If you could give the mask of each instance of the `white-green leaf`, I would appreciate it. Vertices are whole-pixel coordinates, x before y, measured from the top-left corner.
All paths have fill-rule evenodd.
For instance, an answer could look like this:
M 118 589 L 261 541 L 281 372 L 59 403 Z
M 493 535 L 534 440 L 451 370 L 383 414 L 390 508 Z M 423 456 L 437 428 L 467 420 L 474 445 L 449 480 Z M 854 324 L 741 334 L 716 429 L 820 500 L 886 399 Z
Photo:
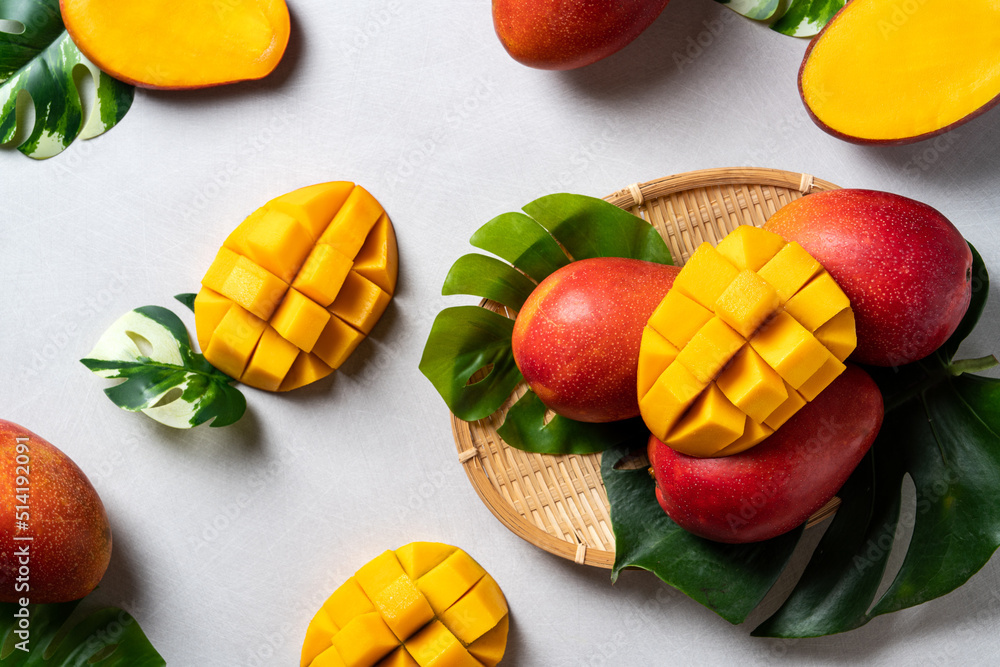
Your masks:
M 244 414 L 246 407 L 245 397 L 231 385 L 233 379 L 213 367 L 203 357 L 192 350 L 187 332 L 181 320 L 169 310 L 155 306 L 146 306 L 132 311 L 119 318 L 102 336 L 83 363 L 96 374 L 109 379 L 125 379 L 122 383 L 104 390 L 109 398 L 122 409 L 142 412 L 160 423 L 177 428 L 190 428 L 214 419 L 210 426 L 224 426 L 234 423 Z
M 772 29 L 786 35 L 797 37 L 812 37 L 819 33 L 839 10 L 846 4 L 846 0 L 790 0 L 789 7 L 779 20 L 772 24 Z
M 134 97 L 134 88 L 107 75 L 90 62 L 73 43 L 62 24 L 58 0 L 0 0 L 0 18 L 23 27 L 18 33 L 0 31 L 0 144 L 8 144 L 27 134 L 17 147 L 24 154 L 37 159 L 52 157 L 61 152 L 78 137 L 85 139 L 100 135 L 118 123 L 129 109 Z M 94 98 L 88 118 L 83 117 L 80 86 L 85 77 L 91 77 L 94 83 Z M 33 104 L 35 119 L 30 131 L 20 127 Z
M 736 12 L 751 19 L 765 21 L 771 19 L 776 13 L 780 4 L 779 0 L 715 0 Z

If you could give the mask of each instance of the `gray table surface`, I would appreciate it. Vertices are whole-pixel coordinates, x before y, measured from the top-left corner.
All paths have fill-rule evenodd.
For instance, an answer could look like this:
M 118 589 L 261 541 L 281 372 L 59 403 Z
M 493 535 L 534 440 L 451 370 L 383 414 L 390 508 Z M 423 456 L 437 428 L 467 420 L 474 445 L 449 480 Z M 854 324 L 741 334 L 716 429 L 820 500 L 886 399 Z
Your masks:
M 510 60 L 495 37 L 488 3 L 481 0 L 325 2 L 292 0 L 293 40 L 277 72 L 261 82 L 190 92 L 139 92 L 121 125 L 48 161 L 33 162 L 8 149 L 0 152 L 4 221 L 0 225 L 1 417 L 23 424 L 65 450 L 88 474 L 107 506 L 116 539 L 111 567 L 93 602 L 129 608 L 170 665 L 296 665 L 306 623 L 327 594 L 371 556 L 417 539 L 462 545 L 495 576 L 511 603 L 512 627 L 506 664 L 557 667 L 573 665 L 996 664 L 1000 646 L 1000 569 L 995 558 L 962 589 L 923 606 L 883 617 L 849 634 L 811 640 L 751 639 L 753 621 L 735 627 L 643 572 L 628 572 L 612 587 L 608 571 L 576 565 L 543 552 L 509 532 L 484 508 L 457 463 L 446 407 L 416 367 L 433 317 L 443 307 L 472 301 L 439 296 L 450 262 L 470 250 L 467 238 L 483 222 L 549 192 L 566 191 L 602 196 L 629 184 L 694 169 L 725 166 L 764 166 L 804 172 L 847 186 L 889 190 L 925 201 L 947 214 L 1000 276 L 999 111 L 985 115 L 935 141 L 894 148 L 853 146 L 826 135 L 810 122 L 797 96 L 796 73 L 806 44 L 736 16 L 712 0 L 673 0 L 659 19 L 627 49 L 593 66 L 564 74 L 529 69 Z M 105 384 L 77 362 L 115 319 L 134 307 L 155 303 L 183 311 L 171 295 L 194 290 L 226 234 L 264 200 L 306 184 L 341 179 L 361 183 L 380 199 L 394 221 L 401 252 L 399 292 L 372 336 L 334 378 L 288 396 L 246 390 L 250 411 L 237 426 L 174 431 L 116 408 L 101 393 Z M 962 352 L 975 357 L 997 351 L 998 298 Z

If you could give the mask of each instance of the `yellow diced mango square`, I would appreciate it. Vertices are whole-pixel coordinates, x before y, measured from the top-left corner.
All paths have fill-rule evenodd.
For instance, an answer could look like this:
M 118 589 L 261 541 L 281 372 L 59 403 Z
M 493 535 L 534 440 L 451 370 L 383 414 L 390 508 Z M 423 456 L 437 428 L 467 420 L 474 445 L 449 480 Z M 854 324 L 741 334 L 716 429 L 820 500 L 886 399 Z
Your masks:
M 311 352 L 313 347 L 331 318 L 331 314 L 325 309 L 295 289 L 289 289 L 287 293 L 271 319 L 271 324 L 277 332 L 304 352 Z
M 333 638 L 332 643 L 347 667 L 373 667 L 374 664 L 399 646 L 398 640 L 377 611 L 354 616 Z
M 496 626 L 508 612 L 507 603 L 499 587 L 489 574 L 484 574 L 476 584 L 463 596 L 446 610 L 438 615 L 442 623 L 465 645 L 470 644 Z
M 743 269 L 718 298 L 715 304 L 715 314 L 742 336 L 748 338 L 776 311 L 780 304 L 778 296 L 774 289 L 753 271 Z
M 817 371 L 799 388 L 799 393 L 808 401 L 812 401 L 847 368 L 845 365 L 831 353 L 827 351 L 827 358 Z
M 666 295 L 650 317 L 647 324 L 676 347 L 681 349 L 699 329 L 712 318 L 712 312 L 677 290 L 671 289 Z
M 674 426 L 688 408 L 707 385 L 701 382 L 682 364 L 675 361 L 663 371 L 643 398 L 639 401 L 641 415 L 646 425 L 655 436 L 661 440 L 665 439 L 669 430 Z
M 344 256 L 331 246 L 323 244 L 315 246 L 292 283 L 292 288 L 296 289 L 324 308 L 330 305 L 335 299 L 352 267 L 353 263 L 351 259 Z
M 244 383 L 251 386 L 269 391 L 277 391 L 298 356 L 299 351 L 297 347 L 282 336 L 272 326 L 267 326 L 262 335 L 253 354 L 240 379 Z
M 842 362 L 853 352 L 857 345 L 857 339 L 854 313 L 852 309 L 847 308 L 834 316 L 815 331 L 816 338 Z
M 320 237 L 319 242 L 331 245 L 341 253 L 353 260 L 361 249 L 367 236 L 384 211 L 380 204 L 362 186 L 355 186 L 329 225 Z
M 737 275 L 739 271 L 721 255 L 711 244 L 704 242 L 696 249 L 674 281 L 671 291 L 678 290 L 694 300 L 707 309 L 711 310 L 721 294 Z
M 772 429 L 766 425 L 758 423 L 749 417 L 747 417 L 742 435 L 734 442 L 715 454 L 715 456 L 728 456 L 742 452 L 760 443 L 773 433 Z
M 770 260 L 758 271 L 759 275 L 775 289 L 782 303 L 785 302 L 822 269 L 821 265 L 797 243 L 793 242 L 787 244 Z
M 718 317 L 713 317 L 696 333 L 684 348 L 679 351 L 676 358 L 677 363 L 683 364 L 700 383 L 706 384 L 712 381 L 726 364 L 739 350 L 744 344 L 744 339 L 734 330 Z
M 252 354 L 267 325 L 264 321 L 234 303 L 217 326 L 204 352 L 205 359 L 218 369 L 236 379 L 241 377 Z
M 391 296 L 369 280 L 352 270 L 348 275 L 337 297 L 329 308 L 330 312 L 339 317 L 365 334 L 369 334 L 389 303 Z
M 266 204 L 267 208 L 283 212 L 294 217 L 307 228 L 313 240 L 318 239 L 347 199 L 354 187 L 352 182 L 338 181 L 317 184 L 301 188 L 277 197 Z
M 750 345 L 782 378 L 797 389 L 814 374 L 826 360 L 827 350 L 818 340 L 789 314 L 780 312 L 763 327 L 750 340 Z
M 468 591 L 485 573 L 484 569 L 464 551 L 456 550 L 442 562 L 416 580 L 417 586 L 427 599 L 436 614 L 441 612 L 448 608 Z
M 346 664 L 335 647 L 331 643 L 331 646 L 315 657 L 309 664 L 310 667 L 346 667 Z
M 383 214 L 369 233 L 363 245 L 354 260 L 354 267 L 356 271 L 378 285 L 382 290 L 391 295 L 394 293 L 397 278 L 398 266 L 398 251 L 396 237 L 391 223 L 387 215 Z
M 435 620 L 405 642 L 404 647 L 420 667 L 481 667 L 480 663 L 473 658 L 458 639 L 441 621 Z
M 723 370 L 716 380 L 716 384 L 727 398 L 754 421 L 760 423 L 788 398 L 784 382 L 777 372 L 768 365 L 752 347 L 746 345 L 734 358 L 729 366 Z
M 828 272 L 822 271 L 803 287 L 785 303 L 784 309 L 797 320 L 808 330 L 814 332 L 838 313 L 850 307 L 850 300 Z
M 287 284 L 276 276 L 243 256 L 223 247 L 219 251 L 215 260 L 202 281 L 203 286 L 223 295 L 261 319 L 268 320 L 287 289 Z
M 312 353 L 320 358 L 330 367 L 336 369 L 350 356 L 364 338 L 364 335 L 334 315 L 329 320 L 313 347 Z
M 776 431 L 790 418 L 800 409 L 806 404 L 806 400 L 792 387 L 786 383 L 785 387 L 788 398 L 765 419 L 764 424 Z
M 300 667 L 306 667 L 319 655 L 332 647 L 332 637 L 339 631 L 339 627 L 333 622 L 325 608 L 320 608 L 307 627 L 305 640 L 303 644 L 300 660 Z
M 375 667 L 419 667 L 419 665 L 407 651 L 404 646 L 401 646 L 377 663 Z
M 637 372 L 637 384 L 638 396 L 640 400 L 648 391 L 662 372 L 675 360 L 679 350 L 671 343 L 650 326 L 644 327 L 640 345 L 640 349 Z
M 509 613 L 492 629 L 467 646 L 470 654 L 487 667 L 495 667 L 501 660 L 505 652 L 509 627 Z
M 232 305 L 232 301 L 220 294 L 206 287 L 202 287 L 196 297 L 194 303 L 196 319 L 196 335 L 200 349 L 204 351 L 208 346 L 213 332 Z
M 365 593 L 382 615 L 389 627 L 399 639 L 404 639 L 428 622 L 434 617 L 434 611 L 414 581 L 407 576 L 393 551 L 386 551 L 360 568 L 354 576 Z
M 352 576 L 333 592 L 324 603 L 322 608 L 326 610 L 332 620 L 337 626 L 343 628 L 353 617 L 376 611 L 375 608 L 354 577 Z
M 447 544 L 430 542 L 412 542 L 394 551 L 404 571 L 410 578 L 415 580 L 424 575 L 456 551 L 456 547 Z
M 201 282 L 202 285 L 217 293 L 221 293 L 226 282 L 241 255 L 227 247 L 223 246 L 219 250 Z
M 313 246 L 313 241 L 307 229 L 293 217 L 280 211 L 265 209 L 261 215 L 255 217 L 251 225 L 245 230 L 243 241 L 246 250 L 245 254 L 250 260 L 266 269 L 287 283 L 292 281 Z
M 671 431 L 663 442 L 677 451 L 691 456 L 706 457 L 712 456 L 738 439 L 743 433 L 746 419 L 746 415 L 729 401 L 717 386 L 712 383 L 695 402 L 690 409 Z
M 740 270 L 748 269 L 756 272 L 774 256 L 785 245 L 785 241 L 781 236 L 764 229 L 748 225 L 741 225 L 728 235 L 716 246 L 716 250 L 733 265 Z
M 331 374 L 334 370 L 326 364 L 317 355 L 300 351 L 296 359 L 278 390 L 282 392 L 289 391 L 310 384 Z

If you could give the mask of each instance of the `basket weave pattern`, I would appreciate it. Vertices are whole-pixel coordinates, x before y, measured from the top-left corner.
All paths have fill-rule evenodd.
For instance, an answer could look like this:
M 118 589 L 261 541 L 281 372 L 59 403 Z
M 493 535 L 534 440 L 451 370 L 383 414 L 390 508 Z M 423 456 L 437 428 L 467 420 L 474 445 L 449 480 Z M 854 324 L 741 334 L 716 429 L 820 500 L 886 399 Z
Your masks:
M 452 415 L 452 425 L 461 464 L 483 502 L 504 525 L 526 540 L 547 551 L 582 564 L 611 568 L 614 562 L 614 543 L 607 496 L 600 473 L 600 454 L 555 456 L 529 453 L 508 446 L 497 433 L 508 408 L 527 390 L 523 382 L 498 412 L 482 420 L 466 422 Z M 833 184 L 805 174 L 758 168 L 723 168 L 688 172 L 622 188 L 604 199 L 650 222 L 666 241 L 676 264 L 682 265 L 703 241 L 716 244 L 740 224 L 761 226 L 777 209 L 807 193 L 837 189 Z M 836 498 L 814 515 L 810 523 L 817 523 L 836 510 Z M 484 301 L 483 306 L 513 316 L 501 305 Z

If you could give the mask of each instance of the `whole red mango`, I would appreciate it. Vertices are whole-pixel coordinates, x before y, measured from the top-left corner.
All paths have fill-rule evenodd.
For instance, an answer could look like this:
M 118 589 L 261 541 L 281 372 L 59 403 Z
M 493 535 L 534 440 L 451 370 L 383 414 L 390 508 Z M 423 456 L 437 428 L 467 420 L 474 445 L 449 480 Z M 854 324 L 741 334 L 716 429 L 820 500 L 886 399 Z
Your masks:
M 536 287 L 519 312 L 514 327 L 512 341 L 514 359 L 529 386 L 550 409 L 563 416 L 585 422 L 608 422 L 637 416 L 639 412 L 637 393 L 638 356 L 643 327 L 673 283 L 680 267 L 614 257 L 585 259 L 573 262 L 552 273 Z
M 864 456 L 875 439 L 883 420 L 883 400 L 875 382 L 859 367 L 849 364 L 846 370 L 813 401 L 807 404 L 761 444 L 736 455 L 718 458 L 697 458 L 678 453 L 651 435 L 647 451 L 656 484 L 656 499 L 671 519 L 687 531 L 708 539 L 729 543 L 746 543 L 769 539 L 797 527 L 835 495 Z
M 857 347 L 850 358 L 860 363 L 883 366 L 896 366 L 918 360 L 934 352 L 955 331 L 970 304 L 972 254 L 966 241 L 948 219 L 930 206 L 902 196 L 884 192 L 844 189 L 807 195 L 782 207 L 765 223 L 765 228 L 801 245 L 826 268 L 850 300 L 856 321 Z

